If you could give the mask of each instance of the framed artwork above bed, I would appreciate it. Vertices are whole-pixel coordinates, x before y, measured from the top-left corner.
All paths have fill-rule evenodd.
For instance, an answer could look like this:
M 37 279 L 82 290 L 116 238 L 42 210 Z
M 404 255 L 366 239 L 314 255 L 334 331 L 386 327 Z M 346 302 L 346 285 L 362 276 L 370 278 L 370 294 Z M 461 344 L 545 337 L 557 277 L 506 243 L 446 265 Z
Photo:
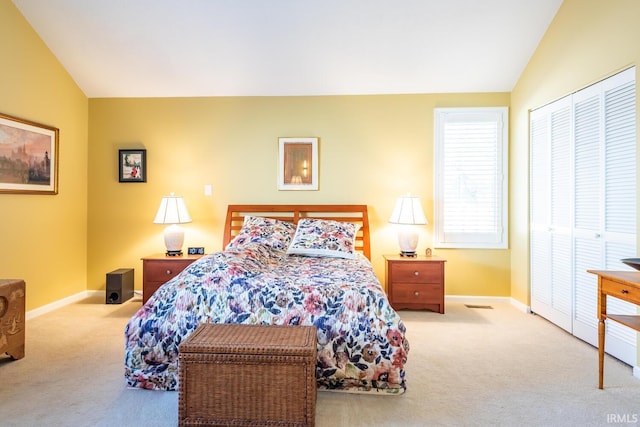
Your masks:
M 318 190 L 318 137 L 284 137 L 279 139 L 278 189 L 279 190 Z

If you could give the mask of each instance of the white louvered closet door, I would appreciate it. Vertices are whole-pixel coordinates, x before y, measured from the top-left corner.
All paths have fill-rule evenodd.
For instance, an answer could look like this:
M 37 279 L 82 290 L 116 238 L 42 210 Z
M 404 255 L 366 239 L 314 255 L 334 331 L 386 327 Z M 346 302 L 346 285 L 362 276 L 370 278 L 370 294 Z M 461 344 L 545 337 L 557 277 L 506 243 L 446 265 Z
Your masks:
M 574 178 L 575 182 L 574 213 L 575 287 L 574 334 L 597 347 L 597 277 L 587 272 L 588 269 L 604 269 L 601 226 L 604 213 L 601 197 L 604 179 L 603 169 L 601 165 L 604 150 L 603 139 L 603 118 L 600 85 L 595 85 L 581 91 L 574 95 L 575 146 L 575 161 Z
M 620 258 L 636 257 L 636 148 L 635 69 L 630 69 L 584 90 L 574 94 L 575 144 L 575 219 L 574 223 L 575 285 L 574 335 L 597 346 L 597 288 L 597 279 L 593 274 L 586 273 L 585 269 L 622 270 L 632 270 L 621 263 Z M 632 365 L 637 363 L 637 333 L 615 322 L 607 322 L 606 350 L 610 354 Z M 607 308 L 608 312 L 623 314 L 637 314 L 635 306 L 614 298 L 608 298 Z
M 634 67 L 610 78 L 532 112 L 530 118 L 531 167 L 530 172 L 530 196 L 531 310 L 593 345 L 597 345 L 597 277 L 585 271 L 589 269 L 630 270 L 619 259 L 636 256 L 636 134 L 635 71 Z M 606 351 L 631 365 L 637 365 L 637 333 L 615 322 L 607 322 Z M 610 297 L 607 308 L 611 313 L 637 314 L 635 306 Z
M 571 203 L 571 140 L 572 136 L 571 119 L 571 98 L 567 97 L 531 113 L 531 145 L 530 212 L 531 278 L 531 310 L 565 329 L 571 332 L 572 302 Z

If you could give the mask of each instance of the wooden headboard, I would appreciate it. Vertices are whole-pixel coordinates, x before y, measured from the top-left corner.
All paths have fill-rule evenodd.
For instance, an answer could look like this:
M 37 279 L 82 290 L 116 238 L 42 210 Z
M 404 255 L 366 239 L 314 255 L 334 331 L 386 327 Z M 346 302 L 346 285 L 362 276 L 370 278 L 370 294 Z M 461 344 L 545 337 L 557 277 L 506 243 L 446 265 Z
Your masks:
M 367 205 L 228 205 L 223 240 L 223 248 L 239 233 L 246 215 L 267 217 L 295 223 L 301 218 L 328 219 L 338 221 L 352 222 L 361 225 L 356 240 L 355 249 L 361 252 L 370 260 L 370 234 L 368 218 Z

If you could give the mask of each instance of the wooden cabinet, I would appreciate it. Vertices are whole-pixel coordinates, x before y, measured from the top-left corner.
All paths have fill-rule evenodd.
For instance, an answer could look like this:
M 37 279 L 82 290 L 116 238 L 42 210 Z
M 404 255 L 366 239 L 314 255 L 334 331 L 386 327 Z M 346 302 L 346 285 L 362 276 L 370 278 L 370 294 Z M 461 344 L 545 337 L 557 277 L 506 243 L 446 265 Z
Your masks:
M 426 309 L 444 314 L 444 264 L 446 260 L 435 257 L 418 256 L 414 257 L 403 257 L 399 255 L 385 255 L 386 265 L 386 285 L 391 305 L 396 309 Z
M 165 254 L 157 254 L 142 258 L 143 264 L 143 305 L 147 301 L 152 294 L 163 284 L 177 275 L 189 265 L 202 256 L 200 255 L 166 256 Z

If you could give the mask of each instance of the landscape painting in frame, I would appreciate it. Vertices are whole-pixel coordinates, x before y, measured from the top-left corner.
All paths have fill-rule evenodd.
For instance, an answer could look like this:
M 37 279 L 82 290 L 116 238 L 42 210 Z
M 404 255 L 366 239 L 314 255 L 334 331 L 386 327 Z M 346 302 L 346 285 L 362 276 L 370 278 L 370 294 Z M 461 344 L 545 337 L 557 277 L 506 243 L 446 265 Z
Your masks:
M 0 193 L 31 194 L 58 194 L 58 149 L 59 129 L 53 127 L 5 115 L 0 113 Z

